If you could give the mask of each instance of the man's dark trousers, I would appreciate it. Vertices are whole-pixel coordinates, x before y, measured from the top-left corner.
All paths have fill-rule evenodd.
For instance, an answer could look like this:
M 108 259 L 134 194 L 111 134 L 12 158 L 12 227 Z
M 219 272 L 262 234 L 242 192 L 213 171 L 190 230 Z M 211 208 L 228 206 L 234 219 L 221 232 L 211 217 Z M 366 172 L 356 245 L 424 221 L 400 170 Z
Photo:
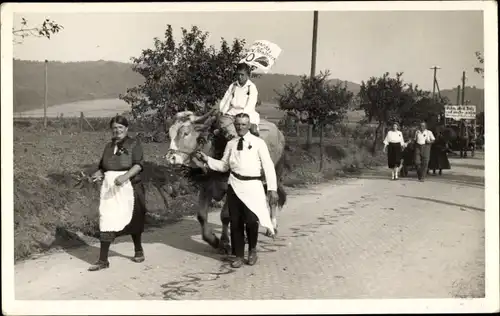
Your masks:
M 248 208 L 238 197 L 230 185 L 228 188 L 227 195 L 228 206 L 230 217 L 230 222 L 231 242 L 233 250 L 233 254 L 237 257 L 242 258 L 244 257 L 245 240 L 244 239 L 245 225 L 246 227 L 246 233 L 248 240 L 249 250 L 255 250 L 257 245 L 259 224 L 257 216 L 251 211 Z
M 415 149 L 415 163 L 417 170 L 418 179 L 424 179 L 427 173 L 427 170 L 429 162 L 430 154 L 431 144 L 423 144 L 425 145 L 416 144 Z

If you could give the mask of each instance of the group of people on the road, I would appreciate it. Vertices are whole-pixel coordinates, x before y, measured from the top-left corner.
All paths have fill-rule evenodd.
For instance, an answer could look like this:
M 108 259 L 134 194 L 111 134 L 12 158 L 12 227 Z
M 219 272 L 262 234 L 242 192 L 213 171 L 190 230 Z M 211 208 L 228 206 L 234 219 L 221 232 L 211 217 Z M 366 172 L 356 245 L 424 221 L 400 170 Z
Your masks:
M 258 125 L 261 119 L 256 111 L 258 95 L 257 87 L 250 79 L 251 69 L 246 63 L 238 64 L 236 71 L 237 79 L 230 85 L 216 110 L 219 114 L 219 124 L 228 141 L 221 160 L 217 160 L 200 151 L 196 152 L 195 157 L 211 170 L 230 173 L 228 185 L 227 198 L 230 218 L 232 254 L 235 258 L 231 264 L 235 269 L 244 265 L 245 231 L 249 246 L 247 265 L 254 265 L 257 261 L 257 247 L 259 225 L 269 229 L 274 232 L 269 213 L 269 205 L 275 205 L 278 201 L 276 171 L 265 141 L 259 137 Z M 105 145 L 98 169 L 92 176 L 93 181 L 102 181 L 99 206 L 100 250 L 99 260 L 88 269 L 92 272 L 110 267 L 108 255 L 111 244 L 117 236 L 130 234 L 134 244 L 135 254 L 132 260 L 138 263 L 145 261 L 145 256 L 141 241 L 145 220 L 146 208 L 144 187 L 140 175 L 143 169 L 143 150 L 139 141 L 128 136 L 128 120 L 122 116 L 116 116 L 109 122 L 112 133 L 112 141 Z M 398 123 L 394 123 L 384 139 L 384 149 L 388 157 L 388 166 L 392 172 L 392 179 L 397 181 L 402 166 L 405 164 L 405 153 L 411 143 L 414 151 L 413 156 L 419 180 L 423 182 L 429 168 L 440 171 L 450 168 L 446 154 L 447 150 L 446 140 L 440 132 L 436 138 L 433 132 L 427 129 L 426 122 L 422 122 L 410 141 L 406 142 Z M 266 186 L 262 183 L 262 169 L 265 176 Z
M 392 129 L 388 131 L 383 142 L 384 144 L 383 151 L 387 153 L 388 166 L 392 172 L 391 180 L 398 180 L 402 168 L 412 165 L 416 168 L 418 180 L 423 182 L 430 169 L 435 174 L 438 169 L 441 176 L 442 170 L 451 169 L 447 154 L 449 150 L 448 142 L 442 131 L 438 131 L 436 137 L 432 131 L 427 129 L 426 122 L 422 121 L 419 126 L 414 135 L 409 137 L 408 141 L 406 142 L 397 122 L 393 123 Z
M 247 265 L 254 265 L 257 261 L 257 248 L 259 224 L 273 231 L 268 206 L 278 204 L 276 171 L 267 146 L 264 140 L 258 137 L 259 114 L 255 110 L 258 94 L 257 88 L 249 78 L 252 69 L 246 64 L 238 64 L 236 71 L 237 80 L 230 85 L 217 109 L 220 113 L 220 126 L 229 139 L 221 160 L 214 159 L 200 151 L 195 154 L 210 169 L 222 172 L 230 172 L 227 196 L 230 218 L 232 254 L 235 258 L 231 264 L 234 269 L 244 265 L 245 231 L 249 246 Z M 128 120 L 122 116 L 116 116 L 111 120 L 112 140 L 105 147 L 99 165 L 99 169 L 92 176 L 93 181 L 102 181 L 99 206 L 100 250 L 99 260 L 90 267 L 88 271 L 97 271 L 110 267 L 108 255 L 111 244 L 117 236 L 131 234 L 135 249 L 135 254 L 132 260 L 138 263 L 145 261 L 145 254 L 140 240 L 144 229 L 146 209 L 144 188 L 140 174 L 143 169 L 143 150 L 139 141 L 128 136 Z M 266 187 L 262 183 L 261 169 L 264 171 Z

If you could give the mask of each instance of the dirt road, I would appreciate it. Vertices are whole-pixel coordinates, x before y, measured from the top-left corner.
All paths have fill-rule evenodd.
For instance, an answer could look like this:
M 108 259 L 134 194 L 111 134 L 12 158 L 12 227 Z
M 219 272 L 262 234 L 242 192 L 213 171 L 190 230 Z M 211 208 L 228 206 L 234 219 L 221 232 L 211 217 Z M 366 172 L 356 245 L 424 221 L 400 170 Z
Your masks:
M 259 242 L 259 261 L 256 266 L 233 270 L 207 245 L 200 240 L 198 223 L 195 218 L 187 218 L 180 223 L 147 232 L 144 236 L 146 261 L 140 264 L 131 262 L 133 247 L 130 238 L 122 237 L 113 245 L 110 259 L 111 269 L 95 272 L 86 272 L 87 267 L 97 259 L 99 249 L 95 245 L 53 254 L 18 264 L 15 268 L 15 299 L 130 299 L 261 299 L 428 298 L 482 297 L 484 293 L 484 161 L 482 155 L 474 158 L 451 159 L 452 169 L 439 176 L 430 175 L 425 183 L 417 182 L 415 172 L 410 172 L 409 178 L 396 181 L 387 180 L 390 173 L 387 169 L 372 172 L 357 178 L 290 191 L 289 201 L 280 218 L 280 236 L 274 241 L 262 235 Z M 211 214 L 210 221 L 220 232 L 219 214 Z

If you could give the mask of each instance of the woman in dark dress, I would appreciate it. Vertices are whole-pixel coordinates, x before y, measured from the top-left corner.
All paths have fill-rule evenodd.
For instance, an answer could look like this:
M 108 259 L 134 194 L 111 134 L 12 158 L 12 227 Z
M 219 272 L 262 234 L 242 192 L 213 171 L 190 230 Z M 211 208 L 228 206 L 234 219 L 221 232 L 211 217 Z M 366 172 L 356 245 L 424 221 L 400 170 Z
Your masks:
M 405 145 L 403 135 L 401 131 L 399 131 L 399 123 L 394 123 L 391 130 L 389 130 L 384 140 L 384 146 L 383 151 L 387 152 L 388 160 L 388 166 L 392 171 L 392 180 L 398 179 L 399 168 L 401 163 L 402 155 L 402 151 Z
M 111 120 L 110 125 L 113 137 L 111 142 L 106 145 L 99 165 L 99 170 L 92 175 L 94 181 L 103 180 L 99 210 L 100 240 L 100 253 L 99 260 L 89 268 L 89 271 L 97 271 L 109 267 L 108 255 L 110 246 L 116 237 L 131 234 L 135 250 L 134 262 L 143 262 L 145 258 L 141 242 L 141 236 L 144 230 L 144 226 L 146 210 L 145 203 L 145 191 L 140 175 L 143 168 L 143 150 L 139 141 L 128 136 L 128 122 L 126 118 L 118 115 Z
M 430 156 L 428 170 L 433 170 L 433 174 L 436 174 L 436 170 L 439 170 L 439 175 L 442 175 L 442 170 L 447 170 L 451 169 L 450 163 L 447 154 L 449 149 L 447 140 L 446 139 L 440 130 L 436 138 L 436 141 L 432 144 Z

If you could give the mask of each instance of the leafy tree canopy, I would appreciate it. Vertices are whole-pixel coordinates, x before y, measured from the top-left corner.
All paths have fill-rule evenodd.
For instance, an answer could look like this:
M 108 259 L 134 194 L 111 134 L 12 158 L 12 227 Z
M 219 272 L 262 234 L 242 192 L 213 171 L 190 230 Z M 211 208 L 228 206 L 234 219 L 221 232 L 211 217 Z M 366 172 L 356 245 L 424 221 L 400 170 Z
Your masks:
M 330 74 L 327 70 L 314 77 L 302 76 L 299 82 L 285 85 L 284 91 L 278 94 L 278 100 L 279 108 L 291 115 L 297 117 L 300 121 L 315 124 L 329 124 L 337 122 L 343 119 L 349 106 L 352 102 L 354 96 L 343 83 L 329 84 L 328 78 Z
M 119 97 L 132 106 L 132 114 L 136 117 L 155 109 L 163 120 L 182 110 L 191 110 L 201 114 L 205 113 L 222 97 L 229 85 L 233 82 L 235 66 L 242 57 L 245 41 L 241 39 L 235 39 L 231 45 L 222 37 L 219 49 L 207 44 L 209 33 L 201 31 L 198 27 L 194 26 L 189 30 L 182 28 L 182 38 L 177 44 L 174 39 L 172 27 L 168 24 L 163 41 L 155 37 L 153 48 L 143 50 L 140 56 L 132 59 L 134 71 L 142 75 L 145 79 L 144 83 L 133 88 L 127 89 L 127 93 Z
M 21 18 L 21 27 L 17 29 L 13 28 L 12 32 L 14 36 L 14 44 L 21 44 L 25 38 L 30 37 L 43 37 L 51 40 L 51 36 L 55 34 L 60 32 L 63 28 L 63 26 L 50 19 L 45 19 L 41 25 L 35 26 L 29 26 L 28 22 L 25 18 Z

